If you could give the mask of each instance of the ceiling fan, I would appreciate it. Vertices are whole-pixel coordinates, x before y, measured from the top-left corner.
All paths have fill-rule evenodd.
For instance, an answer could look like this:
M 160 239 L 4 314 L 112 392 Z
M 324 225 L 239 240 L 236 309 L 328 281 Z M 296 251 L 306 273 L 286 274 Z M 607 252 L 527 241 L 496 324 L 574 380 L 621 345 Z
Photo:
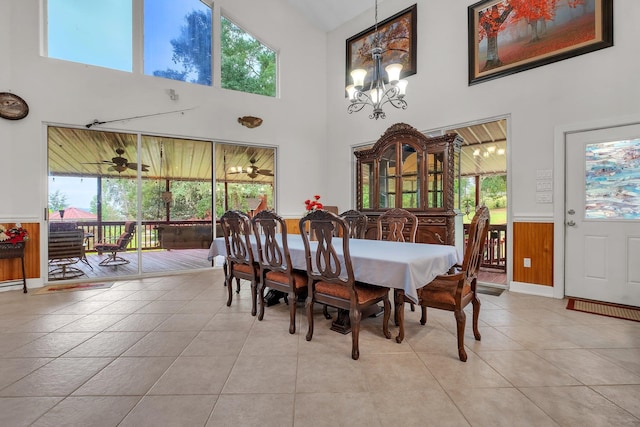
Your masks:
M 256 161 L 256 158 L 250 158 L 250 166 L 244 168 L 240 166 L 235 167 L 231 167 L 228 172 L 230 174 L 236 174 L 243 173 L 247 174 L 250 178 L 255 179 L 258 175 L 269 176 L 273 176 L 273 172 L 271 170 L 265 169 L 260 168 L 255 165 Z
M 121 156 L 125 153 L 125 150 L 121 148 L 117 148 L 116 151 L 117 156 L 112 158 L 111 160 L 104 160 L 100 162 L 94 163 L 84 163 L 87 164 L 108 164 L 112 165 L 107 169 L 111 171 L 117 171 L 119 174 L 127 169 L 137 170 L 139 164 L 135 163 L 130 163 L 127 159 Z M 149 166 L 145 164 L 141 164 L 141 168 L 142 172 L 149 172 Z

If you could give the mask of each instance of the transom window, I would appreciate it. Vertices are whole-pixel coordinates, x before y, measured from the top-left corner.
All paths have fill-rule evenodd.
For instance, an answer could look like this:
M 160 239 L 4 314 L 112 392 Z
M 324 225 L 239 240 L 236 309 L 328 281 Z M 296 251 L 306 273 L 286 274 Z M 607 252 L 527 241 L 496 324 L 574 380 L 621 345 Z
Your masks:
M 221 71 L 221 83 L 223 88 L 276 97 L 276 55 L 274 51 L 263 44 L 241 28 L 225 17 L 221 17 L 221 48 L 222 52 Z
M 146 75 L 171 79 L 208 86 L 212 86 L 212 8 L 203 0 L 115 0 L 97 2 L 84 0 L 47 0 L 47 56 L 53 58 L 130 72 L 141 72 Z M 221 38 L 220 79 L 222 88 L 275 97 L 276 93 L 276 52 L 227 18 L 221 16 Z M 143 33 L 142 58 L 135 59 L 133 34 Z M 137 24 L 133 19 L 133 11 L 138 8 L 142 11 L 144 24 L 140 31 L 135 31 Z M 142 70 L 137 69 L 138 62 L 143 64 Z

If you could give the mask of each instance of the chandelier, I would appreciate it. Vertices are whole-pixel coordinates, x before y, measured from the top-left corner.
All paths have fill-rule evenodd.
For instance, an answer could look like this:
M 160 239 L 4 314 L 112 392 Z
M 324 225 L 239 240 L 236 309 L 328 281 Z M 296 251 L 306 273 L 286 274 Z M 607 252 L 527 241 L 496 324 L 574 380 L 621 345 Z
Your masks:
M 388 83 L 386 85 L 381 67 L 383 50 L 380 44 L 380 35 L 378 32 L 378 4 L 375 0 L 375 25 L 373 46 L 371 52 L 373 60 L 373 73 L 371 82 L 368 89 L 365 89 L 364 82 L 367 72 L 365 69 L 355 69 L 350 73 L 353 81 L 352 85 L 347 86 L 346 90 L 350 101 L 348 108 L 349 114 L 360 111 L 367 105 L 372 107 L 373 111 L 369 117 L 370 119 L 387 118 L 382 108 L 385 104 L 389 103 L 396 108 L 407 109 L 407 104 L 404 99 L 407 83 L 406 79 L 400 80 L 400 75 L 402 68 L 402 64 L 393 63 L 386 66 L 385 70 L 388 76 Z

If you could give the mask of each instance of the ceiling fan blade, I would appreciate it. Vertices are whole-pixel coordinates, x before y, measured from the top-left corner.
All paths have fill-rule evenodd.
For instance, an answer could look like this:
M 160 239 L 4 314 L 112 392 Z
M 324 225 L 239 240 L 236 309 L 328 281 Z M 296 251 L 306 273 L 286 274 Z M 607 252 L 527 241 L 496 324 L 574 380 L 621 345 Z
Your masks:
M 263 169 L 258 169 L 258 171 L 257 172 L 262 175 L 269 176 L 273 176 L 273 172 L 271 170 Z
M 136 163 L 127 163 L 127 167 L 134 170 L 137 170 L 138 164 Z M 148 169 L 150 165 L 142 164 L 141 165 L 142 170 Z

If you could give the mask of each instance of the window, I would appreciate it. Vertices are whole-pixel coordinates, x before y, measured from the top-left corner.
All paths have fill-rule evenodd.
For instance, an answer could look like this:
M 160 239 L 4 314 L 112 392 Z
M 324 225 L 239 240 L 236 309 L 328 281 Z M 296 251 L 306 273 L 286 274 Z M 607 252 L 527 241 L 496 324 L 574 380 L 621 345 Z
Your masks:
M 212 82 L 212 69 L 211 48 L 212 30 L 211 9 L 199 0 L 146 0 L 144 8 L 144 74 L 210 86 Z
M 132 72 L 132 0 L 91 1 L 83 0 L 48 0 L 48 24 L 47 28 L 48 44 L 48 57 Z
M 221 84 L 223 88 L 242 91 L 257 94 L 276 97 L 276 57 L 275 52 L 257 40 L 225 17 L 221 17 Z
M 47 53 L 49 57 L 124 71 L 133 72 L 133 64 L 144 63 L 142 71 L 145 75 L 165 78 L 208 86 L 212 86 L 212 6 L 201 0 L 121 0 L 99 1 L 75 0 L 47 0 Z M 221 16 L 221 75 L 221 87 L 228 89 L 276 97 L 276 53 L 228 19 Z M 143 34 L 142 58 L 133 58 L 133 34 Z M 143 16 L 144 22 L 142 30 L 133 19 L 134 11 L 139 11 Z

